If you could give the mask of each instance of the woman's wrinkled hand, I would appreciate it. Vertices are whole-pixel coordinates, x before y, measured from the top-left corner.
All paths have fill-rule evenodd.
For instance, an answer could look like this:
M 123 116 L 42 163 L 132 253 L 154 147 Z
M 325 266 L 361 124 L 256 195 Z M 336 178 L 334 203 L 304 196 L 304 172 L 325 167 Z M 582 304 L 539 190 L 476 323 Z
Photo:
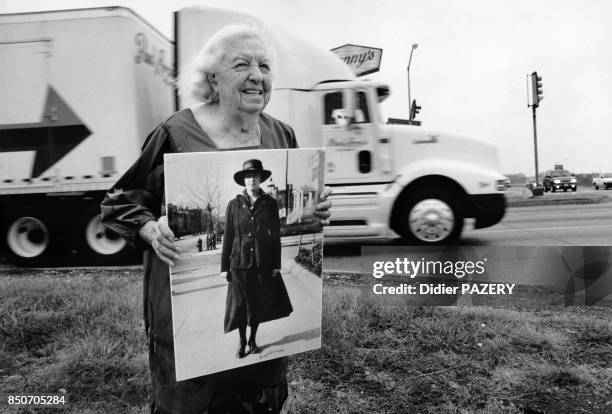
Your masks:
M 175 244 L 173 232 L 170 229 L 168 225 L 167 216 L 162 216 L 156 221 L 152 220 L 148 222 L 140 228 L 139 233 L 141 238 L 152 246 L 157 256 L 164 262 L 170 266 L 174 266 L 174 260 L 179 258 L 179 256 L 182 252 L 180 248 Z
M 329 225 L 330 221 L 329 219 L 331 215 L 330 208 L 331 210 L 332 205 L 331 201 L 326 199 L 331 195 L 332 191 L 330 187 L 325 187 L 324 191 L 320 193 L 319 201 L 317 205 L 315 210 L 314 215 L 318 217 L 319 221 L 322 226 Z

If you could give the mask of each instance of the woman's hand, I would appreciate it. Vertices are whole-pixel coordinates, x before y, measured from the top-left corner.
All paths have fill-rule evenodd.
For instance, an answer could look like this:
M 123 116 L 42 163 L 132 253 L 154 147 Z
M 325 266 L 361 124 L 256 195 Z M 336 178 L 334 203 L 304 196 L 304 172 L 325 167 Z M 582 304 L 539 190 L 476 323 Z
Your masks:
M 272 272 L 272 277 L 275 278 L 279 276 L 281 276 L 281 270 L 279 269 L 273 269 Z
M 322 226 L 329 225 L 330 223 L 329 217 L 331 216 L 330 208 L 332 207 L 332 203 L 327 199 L 332 192 L 331 188 L 325 187 L 324 191 L 320 194 L 319 201 L 317 205 L 315 210 L 314 215 L 318 217 L 319 221 Z
M 179 254 L 182 253 L 181 249 L 174 243 L 174 235 L 168 225 L 167 216 L 162 216 L 156 221 L 152 220 L 148 222 L 140 228 L 139 233 L 140 237 L 152 246 L 157 256 L 164 262 L 170 266 L 174 266 L 174 260 L 179 258 Z
M 224 272 L 220 272 L 220 276 L 226 280 L 226 281 L 230 282 L 231 280 L 231 273 L 227 271 L 222 271 Z

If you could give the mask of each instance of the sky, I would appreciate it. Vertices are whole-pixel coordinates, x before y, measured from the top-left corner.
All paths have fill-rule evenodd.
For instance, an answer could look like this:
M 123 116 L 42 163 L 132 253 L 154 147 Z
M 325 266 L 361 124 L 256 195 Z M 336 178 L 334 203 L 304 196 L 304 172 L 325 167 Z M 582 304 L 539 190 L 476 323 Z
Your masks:
M 408 118 L 407 67 L 412 43 L 417 45 L 410 66 L 411 97 L 423 108 L 417 118 L 424 126 L 480 137 L 498 145 L 502 173 L 534 174 L 532 110 L 527 107 L 526 75 L 536 70 L 543 78 L 543 99 L 537 111 L 538 150 L 540 171 L 562 164 L 575 173 L 612 171 L 612 28 L 608 23 L 612 12 L 612 2 L 603 0 L 435 0 L 427 2 L 410 0 L 333 0 L 317 2 L 310 0 L 265 0 L 152 1 L 0 0 L 0 13 L 117 5 L 128 7 L 172 39 L 172 11 L 197 4 L 246 12 L 280 27 L 327 50 L 349 43 L 383 49 L 380 71 L 364 77 L 389 84 L 392 95 L 381 105 L 385 117 Z

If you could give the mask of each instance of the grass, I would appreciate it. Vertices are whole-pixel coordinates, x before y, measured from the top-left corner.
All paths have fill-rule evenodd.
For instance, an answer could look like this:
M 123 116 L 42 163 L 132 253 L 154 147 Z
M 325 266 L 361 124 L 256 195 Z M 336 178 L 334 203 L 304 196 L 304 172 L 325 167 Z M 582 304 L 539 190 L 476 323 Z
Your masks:
M 401 298 L 375 296 L 349 279 L 324 275 L 323 349 L 291 357 L 288 411 L 296 413 L 541 413 L 606 413 L 612 410 L 612 309 L 603 307 L 569 308 L 551 306 L 520 309 L 509 307 L 423 307 L 406 305 Z M 0 394 L 33 394 L 65 392 L 70 400 L 70 409 L 56 411 L 64 413 L 148 413 L 149 383 L 146 346 L 141 319 L 141 277 L 138 271 L 50 271 L 25 271 L 0 273 Z M 0 405 L 0 412 L 4 412 L 7 405 Z
M 295 412 L 347 412 L 484 413 L 579 413 L 607 413 L 612 411 L 612 325 L 610 308 L 563 308 L 522 310 L 507 308 L 477 307 L 427 307 L 407 306 L 401 298 L 377 297 L 360 288 L 335 286 L 325 290 L 323 332 L 324 348 L 317 353 L 294 356 L 294 368 L 291 377 L 293 389 L 291 404 Z
M 61 272 L 28 272 L 12 276 L 0 276 L 0 341 L 2 348 L 0 363 L 0 394 L 27 394 L 66 393 L 71 409 L 60 411 L 77 413 L 90 412 L 144 412 L 147 405 L 149 386 L 146 346 L 141 321 L 142 298 L 140 277 L 134 272 L 100 272 L 96 274 L 73 271 Z M 8 407 L 0 405 L 0 411 Z

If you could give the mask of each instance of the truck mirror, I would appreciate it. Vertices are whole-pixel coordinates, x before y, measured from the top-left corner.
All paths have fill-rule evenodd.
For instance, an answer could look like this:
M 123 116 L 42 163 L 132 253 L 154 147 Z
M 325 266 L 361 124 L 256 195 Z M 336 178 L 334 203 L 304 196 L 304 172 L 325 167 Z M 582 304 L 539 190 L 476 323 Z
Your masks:
M 390 94 L 390 88 L 386 86 L 380 86 L 376 88 L 377 98 L 378 102 L 380 103 L 384 101 Z

